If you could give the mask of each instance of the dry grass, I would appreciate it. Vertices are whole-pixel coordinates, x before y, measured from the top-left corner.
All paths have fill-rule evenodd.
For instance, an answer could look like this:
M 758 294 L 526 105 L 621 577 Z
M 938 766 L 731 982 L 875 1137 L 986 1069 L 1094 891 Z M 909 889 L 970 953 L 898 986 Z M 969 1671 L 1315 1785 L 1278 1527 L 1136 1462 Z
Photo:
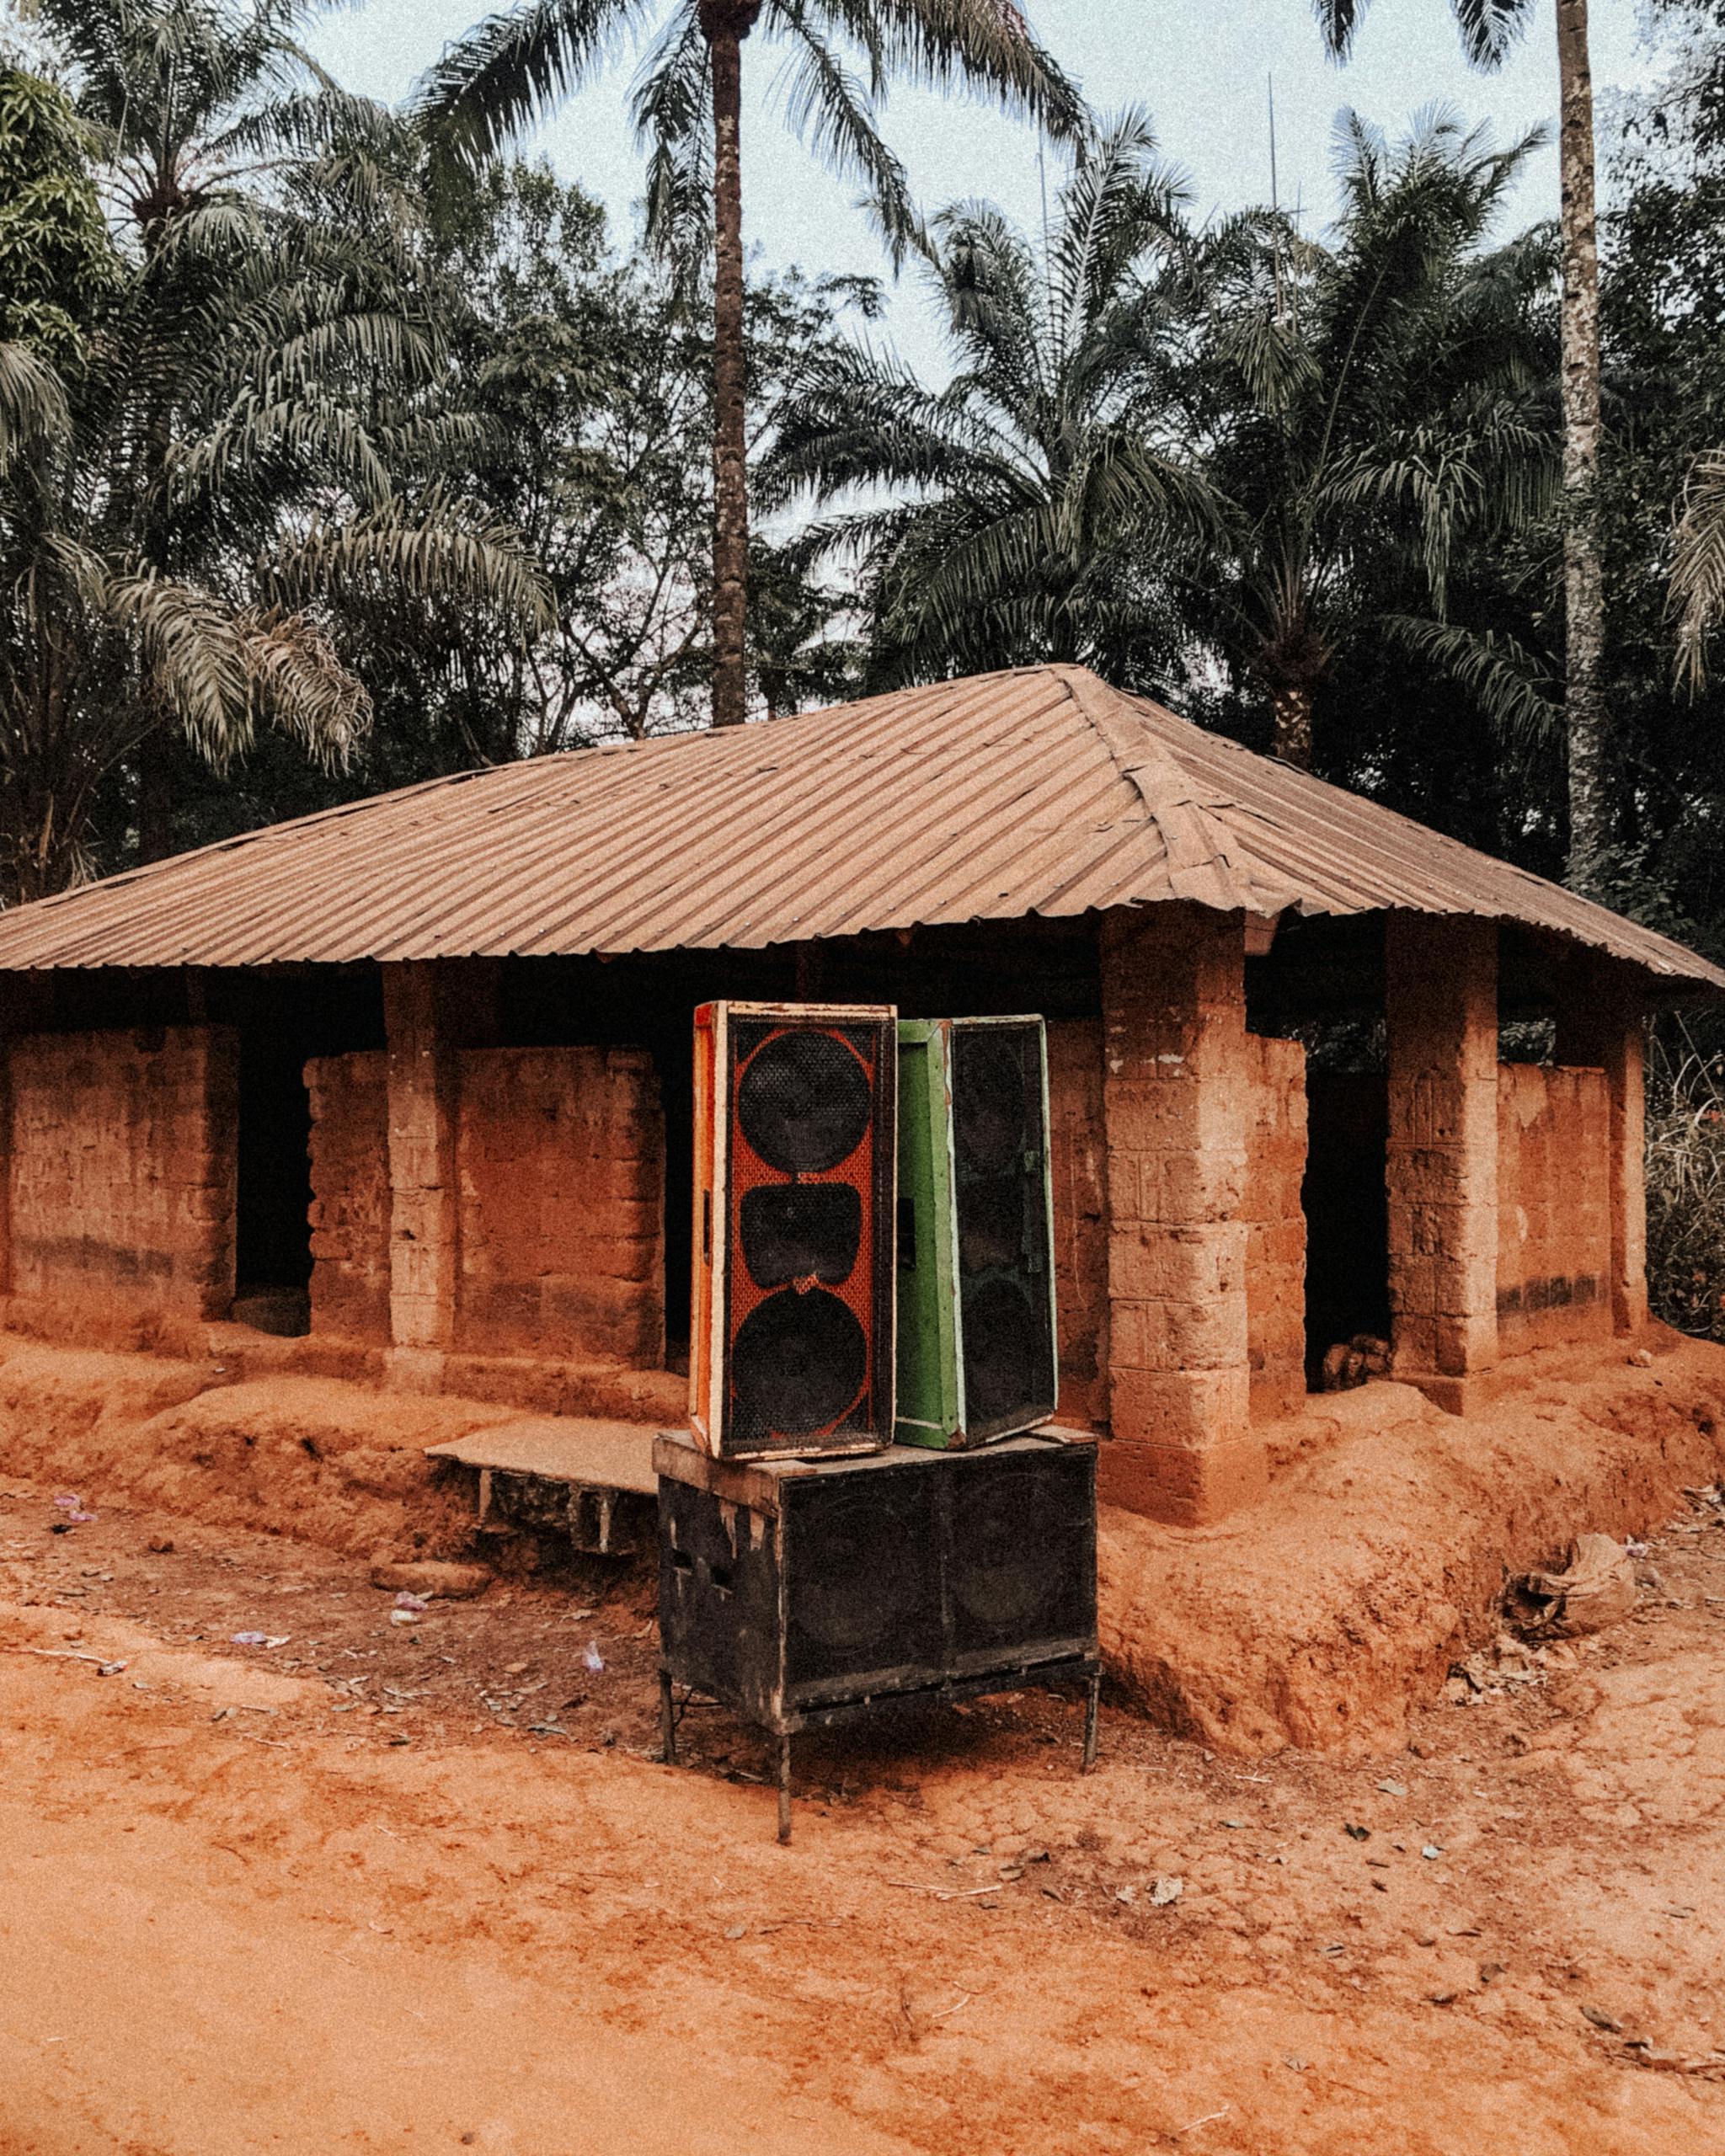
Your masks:
M 1725 1340 L 1725 1056 L 1698 1051 L 1684 1035 L 1674 1046 L 1654 1035 L 1647 1071 L 1648 1273 L 1651 1307 L 1665 1321 L 1695 1337 Z

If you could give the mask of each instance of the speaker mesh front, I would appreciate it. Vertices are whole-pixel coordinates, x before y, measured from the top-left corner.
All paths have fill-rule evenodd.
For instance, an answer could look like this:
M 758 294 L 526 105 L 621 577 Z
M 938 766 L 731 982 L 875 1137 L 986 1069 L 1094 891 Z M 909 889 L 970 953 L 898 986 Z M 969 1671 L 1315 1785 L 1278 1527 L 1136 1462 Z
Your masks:
M 743 1134 L 762 1161 L 783 1175 L 828 1172 L 854 1152 L 868 1133 L 872 1110 L 868 1075 L 855 1053 L 835 1033 L 811 1029 L 781 1032 L 752 1055 L 738 1088 L 737 1113 Z
M 742 1444 L 777 1434 L 796 1437 L 826 1429 L 846 1412 L 864 1388 L 869 1362 L 863 1326 L 840 1298 L 820 1288 L 804 1293 L 784 1288 L 756 1305 L 745 1318 L 731 1345 L 731 1374 L 734 1435 Z
M 954 1484 L 952 1572 L 955 1647 L 963 1654 L 1009 1645 L 1017 1647 L 1081 1638 L 1094 1625 L 1094 1542 L 1089 1458 L 1076 1449 L 969 1460 Z
M 1027 1128 L 1026 1076 L 1022 1033 L 998 1034 L 980 1031 L 961 1033 L 955 1044 L 954 1145 L 960 1176 L 993 1177 L 1013 1171 L 1025 1141 Z
M 786 1492 L 791 1511 L 787 1530 L 788 1678 L 793 1688 L 818 1687 L 823 1681 L 905 1666 L 938 1668 L 943 1650 L 936 1480 L 926 1472 L 873 1470 L 857 1478 L 817 1476 Z
M 989 1024 L 955 1022 L 953 1032 L 953 1129 L 966 1430 L 972 1442 L 1038 1422 L 1055 1412 L 1052 1266 L 1047 1199 L 1047 1136 L 1044 1126 L 1043 1046 L 1040 1024 L 1030 1021 Z
M 1021 1404 L 1035 1397 L 1038 1378 L 1038 1322 L 1036 1309 L 1021 1283 L 1008 1276 L 996 1275 L 980 1279 L 964 1294 L 962 1307 L 967 1399 L 973 1417 L 985 1422 L 1011 1415 Z
M 804 1011 L 739 1012 L 732 1022 L 726 1318 L 729 1344 L 723 1449 L 737 1453 L 851 1449 L 875 1437 L 880 1381 L 875 1342 L 891 1337 L 890 1197 L 894 1159 L 895 1038 L 885 1016 L 865 1023 L 810 1006 Z
M 830 1286 L 842 1283 L 852 1273 L 860 1251 L 862 1215 L 861 1195 L 853 1186 L 841 1183 L 761 1185 L 745 1192 L 740 1202 L 740 1228 L 745 1265 L 754 1283 L 768 1289 L 813 1279 Z

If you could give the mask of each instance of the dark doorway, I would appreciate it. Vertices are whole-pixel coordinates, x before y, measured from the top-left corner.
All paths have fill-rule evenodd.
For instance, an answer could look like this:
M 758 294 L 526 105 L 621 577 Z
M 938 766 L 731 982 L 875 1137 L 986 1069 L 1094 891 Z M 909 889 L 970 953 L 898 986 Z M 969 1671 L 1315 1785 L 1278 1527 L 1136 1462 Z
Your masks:
M 234 1319 L 271 1332 L 301 1335 L 309 1330 L 309 1285 L 312 1271 L 311 1235 L 310 1105 L 303 1073 L 306 1051 L 298 1027 L 248 1025 L 240 1031 Z
M 665 1143 L 664 1171 L 664 1296 L 667 1369 L 686 1375 L 690 1355 L 693 1167 L 693 1059 L 692 1026 L 674 1031 L 665 1028 L 654 1046 L 660 1081 Z
M 1306 1286 L 1306 1369 L 1308 1386 L 1316 1389 L 1327 1350 L 1363 1334 L 1386 1341 L 1390 1336 L 1386 1176 L 1387 1085 L 1384 1071 L 1307 1068 L 1308 1157 L 1301 1197 L 1307 1231 Z

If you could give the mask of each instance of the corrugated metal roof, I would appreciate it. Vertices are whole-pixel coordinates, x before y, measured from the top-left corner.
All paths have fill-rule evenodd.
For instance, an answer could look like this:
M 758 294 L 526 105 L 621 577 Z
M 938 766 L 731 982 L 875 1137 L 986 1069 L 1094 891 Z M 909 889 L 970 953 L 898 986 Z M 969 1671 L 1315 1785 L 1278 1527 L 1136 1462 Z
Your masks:
M 1192 726 L 1147 700 L 1121 695 L 1082 669 L 1047 666 L 954 680 L 756 726 L 585 750 L 439 780 L 206 848 L 0 915 L 0 970 L 623 953 L 763 946 L 920 926 L 1055 915 L 1178 899 L 1262 914 L 1346 915 L 1387 907 L 1514 921 L 1562 933 L 1672 980 L 1725 987 L 1725 973 L 1669 940 L 1359 798 Z

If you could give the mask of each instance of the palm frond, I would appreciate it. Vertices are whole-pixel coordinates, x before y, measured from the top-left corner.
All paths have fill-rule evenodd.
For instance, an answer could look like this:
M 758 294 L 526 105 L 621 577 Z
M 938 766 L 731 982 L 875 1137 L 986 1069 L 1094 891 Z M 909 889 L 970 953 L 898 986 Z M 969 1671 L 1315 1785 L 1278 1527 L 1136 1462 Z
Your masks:
M 522 4 L 485 19 L 447 47 L 415 86 L 409 102 L 409 115 L 436 152 L 470 164 L 498 154 L 510 140 L 547 114 L 576 87 L 628 31 L 649 17 L 653 0 L 524 0 Z
M 1677 618 L 1677 674 L 1693 692 L 1702 687 L 1707 676 L 1706 655 L 1708 640 L 1725 614 L 1725 450 L 1715 449 L 1697 458 L 1687 478 L 1675 536 L 1669 581 L 1672 609 Z
M 1492 632 L 1482 632 L 1412 616 L 1391 614 L 1380 618 L 1384 632 L 1413 657 L 1433 667 L 1465 689 L 1499 734 L 1525 747 L 1547 746 L 1561 735 L 1562 719 L 1550 668 L 1513 638 Z
M 0 341 L 0 474 L 7 472 L 19 458 L 39 454 L 66 439 L 72 424 L 66 387 L 56 370 L 28 345 L 17 341 Z

